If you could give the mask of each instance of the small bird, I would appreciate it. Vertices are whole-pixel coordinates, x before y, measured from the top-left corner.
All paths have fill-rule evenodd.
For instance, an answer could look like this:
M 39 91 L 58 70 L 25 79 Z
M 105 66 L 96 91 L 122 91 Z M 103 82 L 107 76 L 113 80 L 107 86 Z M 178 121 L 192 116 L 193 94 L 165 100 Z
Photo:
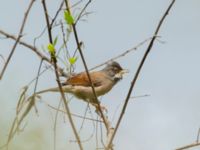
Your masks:
M 122 79 L 124 73 L 127 73 L 128 71 L 122 68 L 117 62 L 113 61 L 110 63 L 108 63 L 106 67 L 99 71 L 90 72 L 90 77 L 95 90 L 96 95 L 97 97 L 105 94 L 111 90 L 116 83 Z M 86 73 L 87 72 L 83 72 L 78 74 L 77 74 L 67 79 L 66 82 L 62 83 L 62 88 L 65 93 L 70 93 L 77 97 L 78 98 L 90 103 L 96 107 L 98 107 L 97 106 L 94 94 L 92 90 L 90 82 Z M 60 91 L 58 87 L 54 87 L 56 88 L 52 88 L 40 91 L 35 94 L 39 94 L 49 92 L 58 92 Z

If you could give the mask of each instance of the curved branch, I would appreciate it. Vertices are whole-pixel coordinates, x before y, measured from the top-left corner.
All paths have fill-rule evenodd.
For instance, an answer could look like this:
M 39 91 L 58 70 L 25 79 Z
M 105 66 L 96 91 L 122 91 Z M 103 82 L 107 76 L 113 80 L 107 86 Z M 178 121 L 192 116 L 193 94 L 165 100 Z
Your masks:
M 80 150 L 83 150 L 83 146 L 82 146 L 80 138 L 77 131 L 73 120 L 71 114 L 66 98 L 64 94 L 64 92 L 62 88 L 61 81 L 60 83 L 59 75 L 57 71 L 57 61 L 56 57 L 52 55 L 51 58 L 52 59 L 55 70 L 55 73 L 58 86 L 60 91 L 61 97 L 63 101 L 67 114 L 68 118 L 74 134 L 79 146 Z M 45 15 L 46 22 L 48 30 L 49 40 L 49 41 L 52 45 L 53 41 L 51 30 L 51 27 L 49 22 L 47 9 L 46 5 L 46 1 L 44 0 L 42 0 L 43 7 Z
M 147 57 L 151 50 L 158 33 L 160 29 L 160 28 L 169 12 L 175 2 L 175 0 L 172 0 L 172 1 L 165 12 L 160 21 L 158 24 L 158 25 L 156 29 L 153 37 L 150 42 L 144 55 L 140 63 L 135 75 L 134 76 L 132 81 L 124 104 L 119 118 L 117 122 L 116 126 L 112 135 L 110 138 L 110 140 L 107 145 L 106 150 L 109 150 L 111 148 L 112 142 L 115 136 L 121 122 L 126 109 L 130 98 L 134 87 L 139 75 L 144 64 Z
M 108 133 L 110 127 L 109 122 L 102 112 L 100 104 L 97 98 L 97 97 L 92 81 L 90 76 L 88 67 L 87 66 L 86 61 L 84 57 L 80 43 L 78 36 L 78 34 L 76 28 L 76 24 L 74 23 L 72 23 L 72 26 L 75 39 L 78 50 L 81 57 L 81 59 L 85 68 L 86 73 L 88 77 L 92 90 L 92 91 L 94 95 L 96 104 L 97 104 L 98 110 L 99 111 L 105 126 L 107 130 Z M 67 11 L 71 14 L 71 12 L 69 2 L 68 0 L 65 0 L 66 7 Z
M 14 52 L 15 51 L 18 44 L 22 36 L 26 21 L 28 17 L 28 15 L 32 7 L 34 2 L 35 2 L 35 0 L 31 0 L 31 1 L 24 15 L 24 19 L 23 19 L 21 27 L 17 38 L 16 39 L 16 40 L 8 57 L 2 70 L 0 74 L 0 80 L 1 80 L 8 65 L 10 61 L 12 56 L 13 56 Z
M 53 65 L 52 61 L 47 57 L 40 52 L 37 48 L 25 42 L 26 41 L 19 40 L 19 44 L 20 44 L 29 49 L 33 51 L 38 56 L 45 61 L 51 64 L 52 65 Z M 6 31 L 0 30 L 0 34 L 1 34 L 8 38 L 16 41 L 17 40 L 17 36 L 16 38 L 15 36 L 5 32 Z M 60 76 L 68 77 L 69 76 L 68 74 L 64 72 L 62 68 L 58 66 L 57 68 L 57 72 L 58 71 Z

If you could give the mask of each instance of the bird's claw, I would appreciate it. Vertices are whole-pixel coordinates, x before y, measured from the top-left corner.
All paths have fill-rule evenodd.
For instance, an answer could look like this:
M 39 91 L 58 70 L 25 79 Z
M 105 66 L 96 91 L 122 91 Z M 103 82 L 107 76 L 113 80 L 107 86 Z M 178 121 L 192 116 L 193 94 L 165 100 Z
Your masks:
M 95 112 L 100 115 L 101 115 L 99 108 L 100 109 L 101 109 L 102 112 L 108 113 L 108 110 L 104 105 L 100 104 L 100 108 L 99 107 L 96 103 L 95 105 L 96 109 Z

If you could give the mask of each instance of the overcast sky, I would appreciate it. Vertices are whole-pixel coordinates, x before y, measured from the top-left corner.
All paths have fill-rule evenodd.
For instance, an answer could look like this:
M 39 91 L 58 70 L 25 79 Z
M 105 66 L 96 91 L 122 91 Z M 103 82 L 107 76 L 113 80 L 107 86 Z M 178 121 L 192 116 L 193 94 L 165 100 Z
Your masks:
M 177 0 L 174 6 L 167 17 L 159 33 L 160 41 L 156 41 L 150 54 L 142 70 L 133 92 L 133 96 L 149 94 L 150 96 L 142 98 L 132 99 L 130 101 L 114 142 L 116 150 L 172 150 L 176 148 L 196 141 L 197 132 L 200 126 L 200 113 L 199 109 L 200 105 L 200 71 L 199 67 L 200 61 L 200 0 Z M 89 67 L 92 67 L 113 57 L 136 45 L 140 42 L 152 36 L 159 21 L 171 0 L 125 0 L 121 1 L 111 0 L 93 0 L 87 11 L 92 12 L 85 20 L 77 25 L 80 40 L 84 42 L 84 54 Z M 27 84 L 36 76 L 39 63 L 39 58 L 29 50 L 21 46 L 18 46 L 10 63 L 0 84 L 0 136 L 4 140 L 0 140 L 0 144 L 4 143 L 8 134 L 11 123 L 15 114 L 15 110 L 19 96 L 21 88 Z M 19 150 L 32 150 L 36 148 L 43 150 L 46 149 L 53 150 L 53 129 L 52 110 L 46 107 L 44 103 L 38 103 L 39 117 L 33 112 L 25 121 L 28 123 L 24 132 L 20 134 L 14 143 L 25 141 L 27 144 L 18 145 Z M 146 51 L 147 44 L 145 44 L 137 50 L 117 60 L 122 66 L 130 71 L 119 84 L 117 84 L 111 92 L 102 98 L 102 103 L 107 106 L 109 119 L 114 117 L 112 124 L 114 125 L 128 91 L 131 82 L 142 55 Z M 12 34 L 16 35 L 19 31 L 25 11 L 28 5 L 29 1 L 25 0 L 16 1 L 10 0 L 1 0 L 0 5 L 0 29 Z M 32 44 L 34 38 L 40 34 L 45 25 L 44 17 L 40 1 L 36 1 L 32 10 L 24 31 L 24 40 Z M 59 150 L 63 150 L 67 147 L 72 147 L 68 149 L 77 149 L 77 145 L 68 141 L 74 139 L 70 130 L 69 124 L 64 122 L 61 115 L 58 124 L 57 146 Z M 57 85 L 52 71 L 48 71 L 45 75 L 41 77 L 38 89 L 42 89 Z M 0 54 L 6 58 L 12 47 L 13 41 L 0 39 Z M 74 99 L 70 104 L 72 112 L 79 114 L 83 114 L 86 106 L 83 102 Z M 92 133 L 93 126 L 92 123 L 87 123 L 81 134 L 83 139 L 87 139 Z M 42 97 L 57 106 L 58 94 L 46 94 Z M 48 1 L 49 13 L 53 15 L 58 7 L 60 0 L 56 2 L 52 1 Z M 48 44 L 48 38 L 45 36 L 38 41 L 37 45 L 40 49 L 44 45 Z M 76 72 L 84 71 L 84 68 L 79 58 L 76 67 Z M 84 147 L 89 150 L 96 145 L 92 141 L 84 143 Z M 38 143 L 37 147 L 32 143 L 31 139 Z M 24 137 L 30 136 L 29 133 L 33 135 L 30 139 Z M 76 46 L 71 41 L 72 49 Z M 76 118 L 77 124 L 82 121 Z M 2 68 L 2 60 L 0 60 L 0 68 Z M 57 34 L 58 33 L 54 33 L 54 38 Z

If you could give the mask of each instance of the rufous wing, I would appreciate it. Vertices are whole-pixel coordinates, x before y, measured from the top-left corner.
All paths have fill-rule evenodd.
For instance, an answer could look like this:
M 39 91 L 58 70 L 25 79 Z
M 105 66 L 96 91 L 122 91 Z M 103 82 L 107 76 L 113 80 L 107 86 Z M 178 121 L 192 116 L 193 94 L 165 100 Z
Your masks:
M 64 85 L 83 86 L 90 86 L 90 82 L 88 77 L 86 73 L 85 72 L 83 73 L 77 74 L 71 77 L 64 83 L 62 84 Z M 105 73 L 97 72 L 91 72 L 90 75 L 92 82 L 94 86 L 94 87 L 101 86 L 102 77 L 106 76 L 103 74 Z

